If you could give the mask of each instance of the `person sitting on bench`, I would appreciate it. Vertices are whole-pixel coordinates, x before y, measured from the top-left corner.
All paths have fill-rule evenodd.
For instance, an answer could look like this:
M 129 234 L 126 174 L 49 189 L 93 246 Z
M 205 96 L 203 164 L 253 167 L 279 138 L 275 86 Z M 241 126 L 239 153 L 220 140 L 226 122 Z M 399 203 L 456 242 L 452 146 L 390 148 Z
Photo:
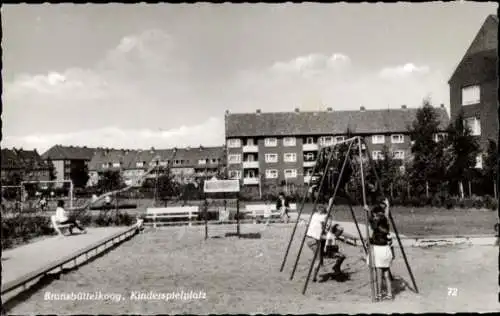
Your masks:
M 80 226 L 80 224 L 76 219 L 72 218 L 70 219 L 67 215 L 67 213 L 64 208 L 64 202 L 63 200 L 59 200 L 57 204 L 55 219 L 58 224 L 61 225 L 65 225 L 69 224 L 70 225 L 69 230 L 70 234 L 74 234 L 73 233 L 72 231 L 74 227 L 78 228 L 82 233 L 86 233 L 86 230 Z

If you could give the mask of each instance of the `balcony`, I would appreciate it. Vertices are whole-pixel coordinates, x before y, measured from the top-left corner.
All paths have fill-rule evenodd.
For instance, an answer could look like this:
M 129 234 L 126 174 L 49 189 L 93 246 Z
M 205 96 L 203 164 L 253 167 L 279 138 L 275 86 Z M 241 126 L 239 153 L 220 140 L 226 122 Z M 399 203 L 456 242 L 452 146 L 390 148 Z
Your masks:
M 245 177 L 243 180 L 243 184 L 246 185 L 258 185 L 259 183 L 259 178 L 255 177 Z
M 243 152 L 246 153 L 257 153 L 258 151 L 258 146 L 256 145 L 247 145 L 243 146 Z
M 317 151 L 319 147 L 318 148 L 318 144 L 303 144 L 303 151 Z
M 314 167 L 316 162 L 314 161 L 304 161 L 303 164 L 304 167 Z
M 259 168 L 259 162 L 257 161 L 243 161 L 243 168 L 248 169 L 254 169 Z

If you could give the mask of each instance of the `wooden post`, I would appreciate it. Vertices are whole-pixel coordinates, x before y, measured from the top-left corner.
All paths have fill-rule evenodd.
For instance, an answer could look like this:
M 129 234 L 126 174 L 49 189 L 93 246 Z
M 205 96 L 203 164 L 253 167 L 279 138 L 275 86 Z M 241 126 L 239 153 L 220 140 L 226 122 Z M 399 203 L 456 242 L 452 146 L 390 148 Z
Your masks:
M 426 181 L 425 185 L 426 183 L 426 198 L 429 198 L 429 190 L 428 181 Z
M 472 181 L 468 181 L 469 196 L 471 199 L 472 197 L 471 182 Z
M 494 198 L 497 199 L 497 193 L 498 195 L 497 188 L 497 183 L 495 179 L 494 181 Z
M 459 192 L 461 199 L 464 199 L 464 192 L 463 183 L 461 180 L 459 183 Z

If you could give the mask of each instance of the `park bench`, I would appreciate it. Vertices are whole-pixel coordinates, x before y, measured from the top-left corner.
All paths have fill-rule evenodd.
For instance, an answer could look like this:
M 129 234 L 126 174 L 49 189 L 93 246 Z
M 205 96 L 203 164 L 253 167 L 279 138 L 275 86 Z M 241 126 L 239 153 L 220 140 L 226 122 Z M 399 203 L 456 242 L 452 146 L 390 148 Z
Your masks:
M 254 219 L 254 223 L 257 223 L 258 219 L 262 218 L 267 219 L 274 217 L 280 217 L 280 212 L 276 208 L 276 204 L 249 204 L 245 206 L 245 213 L 248 213 L 250 217 Z M 290 203 L 290 211 L 296 211 L 297 208 L 295 203 Z
M 62 233 L 62 229 L 68 229 L 72 226 L 74 225 L 70 224 L 62 224 L 62 225 L 56 220 L 56 216 L 54 215 L 53 215 L 50 217 L 51 219 L 52 226 L 56 232 L 60 235 L 65 235 Z
M 198 206 L 190 206 L 184 207 L 175 207 L 153 208 L 147 208 L 146 213 L 146 219 L 153 221 L 153 226 L 157 228 L 157 224 L 165 224 L 167 223 L 160 220 L 171 219 L 186 218 L 189 226 L 193 225 L 192 224 L 190 219 L 198 217 L 199 210 Z M 179 223 L 184 223 L 183 221 Z

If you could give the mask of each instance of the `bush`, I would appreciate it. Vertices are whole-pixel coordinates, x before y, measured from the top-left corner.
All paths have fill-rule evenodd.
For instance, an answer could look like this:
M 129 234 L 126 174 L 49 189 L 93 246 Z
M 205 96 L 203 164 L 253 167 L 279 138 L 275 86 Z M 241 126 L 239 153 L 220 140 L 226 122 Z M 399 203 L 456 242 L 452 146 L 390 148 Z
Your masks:
M 113 220 L 109 215 L 102 213 L 101 213 L 96 217 L 95 221 L 94 221 L 97 226 L 109 226 L 112 224 Z
M 132 225 L 135 221 L 135 218 L 129 214 L 127 213 L 119 213 L 113 218 L 114 225 L 119 226 L 128 226 Z
M 484 197 L 483 204 L 485 208 L 493 210 L 497 210 L 498 208 L 498 200 L 497 200 L 493 197 L 488 195 Z

